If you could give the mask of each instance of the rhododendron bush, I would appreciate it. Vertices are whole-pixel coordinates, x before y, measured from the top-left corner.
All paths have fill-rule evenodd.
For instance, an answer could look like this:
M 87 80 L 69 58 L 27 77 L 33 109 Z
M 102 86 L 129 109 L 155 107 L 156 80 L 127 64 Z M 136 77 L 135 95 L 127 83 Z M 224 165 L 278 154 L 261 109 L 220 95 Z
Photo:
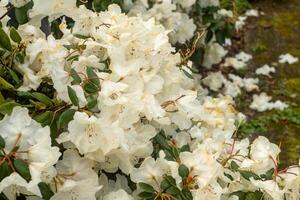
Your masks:
M 237 19 L 236 13 L 220 8 L 218 0 L 118 0 L 77 1 L 73 0 L 0 0 L 1 27 L 0 32 L 0 85 L 1 89 L 0 98 L 0 199 L 13 199 L 89 200 L 96 199 L 110 200 L 151 199 L 161 200 L 251 199 L 281 199 L 298 200 L 300 196 L 300 169 L 298 165 L 282 169 L 278 167 L 280 148 L 261 135 L 252 142 L 247 139 L 239 139 L 237 129 L 245 117 L 234 108 L 232 89 L 239 80 L 247 90 L 255 89 L 255 80 L 240 80 L 232 74 L 231 81 L 223 79 L 223 75 L 212 73 L 204 79 L 195 66 L 202 64 L 207 68 L 221 61 L 226 52 L 223 46 L 228 45 L 227 38 L 244 23 L 242 18 Z M 247 62 L 247 54 L 229 58 L 227 64 L 242 66 Z M 227 84 L 227 92 L 213 96 L 200 84 L 204 84 L 217 93 L 220 84 Z

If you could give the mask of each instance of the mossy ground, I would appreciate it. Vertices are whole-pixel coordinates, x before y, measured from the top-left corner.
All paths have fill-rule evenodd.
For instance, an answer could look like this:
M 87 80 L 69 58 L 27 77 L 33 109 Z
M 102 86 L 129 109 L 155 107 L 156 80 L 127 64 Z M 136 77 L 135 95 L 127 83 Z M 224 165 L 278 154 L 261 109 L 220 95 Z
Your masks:
M 260 86 L 261 90 L 276 99 L 283 100 L 289 104 L 290 108 L 284 111 L 273 111 L 261 113 L 254 112 L 248 108 L 251 101 L 251 96 L 244 94 L 238 100 L 238 106 L 241 111 L 247 114 L 250 120 L 245 124 L 243 131 L 249 134 L 254 138 L 258 135 L 264 135 L 269 138 L 272 142 L 276 143 L 281 146 L 282 152 L 280 156 L 281 165 L 285 166 L 298 163 L 300 152 L 300 62 L 292 65 L 284 64 L 275 64 L 278 60 L 279 55 L 289 53 L 300 58 L 300 0 L 294 0 L 276 1 L 268 0 L 260 0 L 253 6 L 258 8 L 266 14 L 250 20 L 248 25 L 245 30 L 244 35 L 244 50 L 254 56 L 246 72 L 244 72 L 246 77 L 254 77 L 255 69 L 265 64 L 273 65 L 276 69 L 276 73 L 271 78 L 261 77 Z

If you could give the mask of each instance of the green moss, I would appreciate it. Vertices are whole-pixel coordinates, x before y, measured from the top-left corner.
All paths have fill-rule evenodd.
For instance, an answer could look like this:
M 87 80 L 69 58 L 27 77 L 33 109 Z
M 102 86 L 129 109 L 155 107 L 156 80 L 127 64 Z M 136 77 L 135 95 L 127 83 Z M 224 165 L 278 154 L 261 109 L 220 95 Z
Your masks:
M 262 40 L 258 40 L 254 46 L 252 48 L 252 52 L 256 53 L 260 53 L 265 51 L 267 50 L 267 46 Z
M 272 128 L 274 123 L 278 123 L 283 122 L 286 124 L 297 125 L 295 126 L 300 126 L 300 108 L 295 107 L 291 107 L 284 110 L 275 110 L 265 114 L 257 117 L 241 125 L 239 130 L 242 134 L 247 135 L 260 132 L 265 132 L 271 129 Z
M 299 92 L 300 94 L 300 77 L 296 78 L 290 78 L 289 81 L 288 79 L 286 83 L 287 89 L 297 92 Z

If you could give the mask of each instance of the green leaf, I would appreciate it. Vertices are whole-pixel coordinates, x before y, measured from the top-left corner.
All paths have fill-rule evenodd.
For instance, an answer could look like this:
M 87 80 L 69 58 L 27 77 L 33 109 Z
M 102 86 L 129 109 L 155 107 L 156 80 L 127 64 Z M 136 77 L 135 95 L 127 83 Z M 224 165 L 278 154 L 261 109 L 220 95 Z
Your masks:
M 165 180 L 162 180 L 160 184 L 160 188 L 163 190 L 165 190 L 172 186 L 168 181 L 164 179 Z
M 95 93 L 99 91 L 99 88 L 94 84 L 90 82 L 86 82 L 88 83 L 85 83 L 83 88 L 85 92 L 89 93 L 90 94 Z
M 209 29 L 205 37 L 205 43 L 209 43 L 213 37 L 213 32 L 210 30 Z
M 172 186 L 166 190 L 166 193 L 170 194 L 175 196 L 180 194 L 180 190 L 175 186 Z
M 89 97 L 91 98 L 87 98 L 88 102 L 87 104 L 87 108 L 90 110 L 94 108 L 95 108 L 95 107 L 97 104 L 97 98 L 93 97 Z
M 187 143 L 186 145 L 184 145 L 180 148 L 180 152 L 190 152 L 190 147 Z
M 225 173 L 224 173 L 224 175 L 232 181 L 235 179 L 229 174 Z
M 46 112 L 45 112 L 35 116 L 34 119 L 35 120 L 40 123 L 43 127 L 51 124 L 53 117 L 53 113 L 52 111 L 48 111 Z
M 149 184 L 141 182 L 141 183 L 138 184 L 141 189 L 143 189 L 143 191 L 151 193 L 155 192 L 155 189 L 153 188 L 154 187 Z
M 169 146 L 166 138 L 162 136 L 162 134 L 160 133 L 155 136 L 155 140 L 159 145 L 161 148 L 165 150 L 170 149 L 170 146 Z
M 215 32 L 216 40 L 220 45 L 223 45 L 225 42 L 226 37 L 225 36 L 225 32 L 221 30 L 218 30 Z
M 73 120 L 73 117 L 76 111 L 77 110 L 72 109 L 68 109 L 64 111 L 60 116 L 58 120 L 58 126 L 59 128 L 63 128 L 67 126 L 70 121 Z
M 9 51 L 13 50 L 12 49 L 11 41 L 10 40 L 8 36 L 2 28 L 0 28 L 0 46 L 5 49 Z
M 275 172 L 274 168 L 272 168 L 269 170 L 264 174 L 260 175 L 260 177 L 266 180 L 272 180 L 273 178 L 274 170 Z
M 103 3 L 101 3 L 106 1 L 107 3 L 107 0 L 94 0 L 93 2 L 93 6 L 95 11 L 99 12 L 103 10 Z
M 238 164 L 234 161 L 231 161 L 230 167 L 233 171 L 237 171 L 239 168 Z
M 192 61 L 196 64 L 201 65 L 203 61 L 204 53 L 204 49 L 202 48 L 200 48 L 196 50 L 191 58 Z
M 234 196 L 236 196 L 240 199 L 238 200 L 245 200 L 246 196 L 246 193 L 242 191 L 237 191 L 230 194 L 230 196 L 236 195 Z
M 32 95 L 32 97 L 43 103 L 48 106 L 52 106 L 53 104 L 51 99 L 47 96 L 41 93 L 35 92 L 33 92 Z
M 73 79 L 72 84 L 80 84 L 82 80 L 81 79 L 77 72 L 73 69 L 71 69 L 70 73 Z
M 70 99 L 73 104 L 73 105 L 78 106 L 79 105 L 79 101 L 75 91 L 69 86 L 68 87 L 68 94 Z
M 3 200 L 1 199 L 5 200 L 9 200 L 7 196 L 2 192 L 1 194 L 0 192 L 0 199 Z M 0 181 L 1 181 L 1 180 L 0 179 Z
M 14 166 L 16 170 L 25 180 L 29 181 L 31 180 L 31 176 L 28 164 L 26 163 L 22 160 L 17 159 L 15 160 L 14 161 Z
M 17 31 L 14 27 L 11 27 L 10 30 L 10 37 L 14 42 L 19 43 L 23 40 L 22 39 L 18 32 Z
M 0 181 L 2 181 L 5 177 L 9 176 L 12 172 L 12 170 L 8 163 L 6 162 L 5 162 L 1 164 L 0 167 Z
M 23 6 L 18 8 L 15 8 L 15 15 L 16 19 L 19 24 L 24 24 L 28 22 L 29 20 L 28 14 L 28 10 L 32 8 L 33 7 L 33 3 L 31 0 L 30 2 Z
M 193 200 L 193 198 L 192 194 L 188 189 L 184 188 L 183 190 L 182 188 L 182 196 L 183 196 L 185 200 Z
M 34 106 L 36 110 L 42 110 L 47 108 L 47 106 L 45 104 L 38 101 L 34 101 L 31 99 L 29 100 L 30 104 Z
M 152 199 L 156 196 L 155 195 L 154 193 L 142 192 L 138 194 L 139 197 L 145 199 Z
M 164 177 L 164 180 L 168 181 L 170 185 L 175 186 L 176 186 L 176 180 L 171 176 L 168 175 Z
M 86 72 L 90 82 L 92 83 L 99 88 L 100 86 L 100 81 L 97 75 L 94 71 L 93 68 L 89 67 L 87 67 Z
M 250 180 L 250 178 L 254 178 L 256 180 L 260 180 L 261 178 L 256 174 L 250 171 L 240 171 L 240 173 L 242 176 L 243 177 L 247 180 Z
M 187 166 L 183 164 L 181 164 L 178 169 L 178 172 L 181 178 L 183 179 L 187 178 L 189 174 L 189 170 Z
M 14 71 L 11 69 L 9 69 L 9 73 L 13 80 L 14 80 L 16 84 L 19 84 L 21 82 L 18 76 L 15 71 Z
M 50 200 L 50 199 L 54 194 L 54 192 L 50 189 L 49 185 L 45 184 L 47 183 L 42 182 L 41 181 L 38 185 L 39 188 L 41 193 L 44 200 Z
M 4 115 L 9 114 L 10 114 L 15 106 L 19 106 L 19 104 L 13 101 L 9 101 L 11 102 L 6 102 L 2 104 L 0 104 L 0 113 Z
M 6 148 L 5 147 L 5 142 L 4 138 L 0 135 L 0 149 Z
M 11 90 L 14 89 L 14 86 L 1 77 L 0 78 L 0 87 L 7 90 Z
M 25 55 L 26 57 L 25 52 L 21 51 L 22 52 L 17 52 L 15 58 L 16 61 L 23 64 L 25 60 Z
M 255 192 L 248 193 L 246 196 L 245 200 L 262 200 L 263 194 L 263 193 L 259 191 L 255 191 Z

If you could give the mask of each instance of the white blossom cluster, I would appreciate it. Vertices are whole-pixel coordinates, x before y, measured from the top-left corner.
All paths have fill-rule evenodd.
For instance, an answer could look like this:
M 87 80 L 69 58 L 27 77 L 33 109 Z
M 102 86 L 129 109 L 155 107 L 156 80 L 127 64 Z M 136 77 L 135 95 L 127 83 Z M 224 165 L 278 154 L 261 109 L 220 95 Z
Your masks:
M 263 199 L 284 200 L 296 200 L 300 198 L 300 169 L 298 165 L 279 170 L 278 163 L 279 147 L 260 136 L 251 143 L 247 138 L 240 141 L 235 137 L 238 126 L 245 116 L 234 109 L 234 102 L 231 97 L 221 95 L 217 98 L 210 97 L 197 78 L 192 79 L 186 76 L 182 69 L 189 67 L 181 64 L 181 56 L 171 44 L 184 43 L 193 37 L 196 27 L 192 19 L 184 12 L 197 2 L 193 0 L 154 0 L 151 6 L 145 0 L 126 1 L 128 14 L 122 13 L 120 7 L 115 4 L 110 5 L 107 11 L 97 13 L 82 6 L 77 7 L 75 0 L 55 0 L 49 1 L 33 0 L 34 6 L 29 12 L 30 22 L 19 27 L 18 31 L 26 48 L 26 55 L 23 63 L 17 63 L 15 69 L 23 76 L 23 84 L 18 88 L 19 92 L 37 91 L 44 80 L 50 81 L 54 88 L 56 100 L 75 110 L 74 116 L 56 139 L 51 142 L 50 126 L 43 126 L 30 117 L 28 108 L 17 106 L 0 121 L 0 136 L 5 140 L 5 145 L 0 154 L 0 166 L 13 160 L 27 163 L 31 177 L 23 177 L 17 168 L 0 182 L 0 193 L 5 194 L 8 199 L 15 199 L 20 193 L 25 194 L 27 199 L 44 199 L 39 183 L 42 182 L 48 185 L 53 194 L 49 199 L 54 200 L 115 200 L 141 199 L 138 195 L 145 189 L 138 184 L 143 183 L 150 185 L 161 199 L 175 199 L 162 193 L 162 183 L 167 175 L 173 178 L 175 187 L 181 189 L 188 188 L 194 200 L 231 199 L 239 199 L 238 192 L 261 192 Z M 258 90 L 257 86 L 258 80 L 251 78 L 243 79 L 231 73 L 228 79 L 218 72 L 209 74 L 202 83 L 216 92 L 225 85 L 225 93 L 230 95 L 244 87 L 247 91 Z M 46 37 L 36 24 L 44 15 L 54 19 L 63 15 L 75 20 L 72 29 L 68 28 L 65 18 L 59 26 L 63 35 L 61 39 L 56 39 L 51 35 Z M 209 48 L 206 58 L 207 67 L 220 62 L 227 52 L 215 42 Z M 84 81 L 91 81 L 95 87 L 92 92 L 97 101 L 92 110 L 86 110 L 89 100 Z M 242 53 L 226 63 L 247 63 L 251 58 L 248 54 Z M 205 0 L 200 3 L 201 7 L 218 6 L 220 2 L 213 0 Z M 14 7 L 21 7 L 30 1 L 12 0 Z M 188 170 L 184 181 L 179 169 L 183 164 Z M 168 148 L 174 149 L 176 159 L 169 159 Z M 81 79 L 82 83 L 74 83 L 74 72 Z M 74 96 L 70 95 L 70 91 L 74 91 L 78 105 L 74 105 Z M 159 151 L 155 154 L 157 140 L 161 142 Z M 255 106 L 262 102 L 261 97 L 257 97 Z M 89 70 L 93 70 L 95 75 L 91 80 Z M 266 175 L 272 170 L 271 179 Z M 0 14 L 5 5 L 1 3 Z M 115 174 L 113 179 L 108 174 Z M 130 187 L 134 183 L 138 187 Z

